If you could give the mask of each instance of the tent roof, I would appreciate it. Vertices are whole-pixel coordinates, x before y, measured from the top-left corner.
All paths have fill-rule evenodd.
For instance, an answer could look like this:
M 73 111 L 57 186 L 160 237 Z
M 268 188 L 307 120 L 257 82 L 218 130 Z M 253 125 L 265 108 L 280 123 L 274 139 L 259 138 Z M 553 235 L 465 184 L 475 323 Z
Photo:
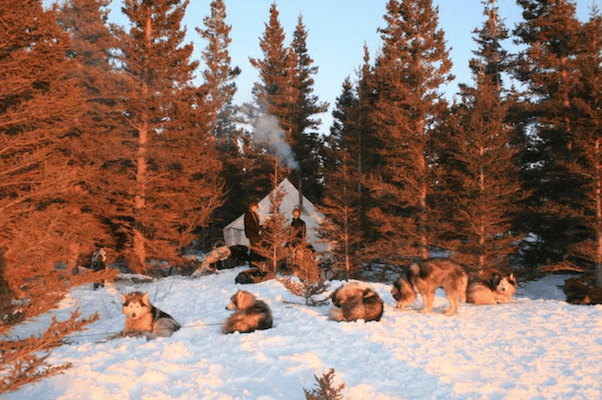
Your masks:
M 324 215 L 303 195 L 302 202 L 301 219 L 306 223 L 307 235 L 307 239 L 308 243 L 312 244 L 316 250 L 321 251 L 328 247 L 321 242 L 317 235 L 319 224 L 324 220 Z M 299 192 L 289 180 L 285 178 L 279 183 L 278 188 L 284 191 L 285 194 L 280 205 L 280 212 L 292 221 L 292 212 L 294 208 L 299 208 Z M 223 231 L 225 241 L 227 246 L 240 245 L 249 246 L 249 242 L 244 233 L 244 213 L 225 227 Z M 261 224 L 269 214 L 270 201 L 268 193 L 258 204 L 258 213 Z

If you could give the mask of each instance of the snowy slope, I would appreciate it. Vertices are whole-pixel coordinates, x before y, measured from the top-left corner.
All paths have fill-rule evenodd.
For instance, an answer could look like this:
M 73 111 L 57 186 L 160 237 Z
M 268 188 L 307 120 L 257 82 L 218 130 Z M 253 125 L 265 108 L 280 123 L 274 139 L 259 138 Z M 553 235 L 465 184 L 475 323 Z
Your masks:
M 461 305 L 457 317 L 446 317 L 441 314 L 447 304 L 443 292 L 438 292 L 435 313 L 428 315 L 394 309 L 389 284 L 371 284 L 387 304 L 381 322 L 336 323 L 327 319 L 329 306 L 313 308 L 294 304 L 303 302 L 275 280 L 249 286 L 234 285 L 234 277 L 243 267 L 196 279 L 174 277 L 146 284 L 121 284 L 96 291 L 86 288 L 75 289 L 56 313 L 64 315 L 78 306 L 85 316 L 97 310 L 102 316 L 89 330 L 70 338 L 74 343 L 54 350 L 50 358 L 51 363 L 73 362 L 74 367 L 65 373 L 28 386 L 5 397 L 13 400 L 34 399 L 162 399 L 304 399 L 303 389 L 315 388 L 314 374 L 319 376 L 334 367 L 338 381 L 346 384 L 344 397 L 357 400 L 388 399 L 602 399 L 602 306 L 574 306 L 562 301 L 564 295 L 555 285 L 563 283 L 563 277 L 554 277 L 521 286 L 512 304 L 492 306 Z M 127 338 L 97 344 L 104 336 L 122 329 L 124 318 L 120 310 L 120 292 L 147 291 L 155 305 L 174 316 L 184 327 L 170 338 L 151 340 Z M 251 291 L 271 306 L 275 319 L 274 329 L 246 334 L 222 335 L 219 327 L 231 312 L 224 309 L 232 295 L 239 287 Z M 41 329 L 42 320 L 21 328 L 21 335 Z M 332 282 L 331 289 L 338 287 L 342 282 Z M 413 308 L 422 306 L 419 299 Z

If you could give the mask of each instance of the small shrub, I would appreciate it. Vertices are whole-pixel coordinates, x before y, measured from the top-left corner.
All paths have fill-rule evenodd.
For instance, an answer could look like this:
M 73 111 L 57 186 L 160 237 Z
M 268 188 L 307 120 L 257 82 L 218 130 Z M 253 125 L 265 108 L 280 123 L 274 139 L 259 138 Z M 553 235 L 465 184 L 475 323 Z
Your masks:
M 326 303 L 329 299 L 320 300 L 316 300 L 312 297 L 323 293 L 328 289 L 329 285 L 321 278 L 319 266 L 317 260 L 313 257 L 313 253 L 308 250 L 302 250 L 296 252 L 295 262 L 292 266 L 293 271 L 298 280 L 288 277 L 279 280 L 292 293 L 305 299 L 305 304 L 309 306 L 318 306 Z
M 316 388 L 309 391 L 306 389 L 304 389 L 304 393 L 307 400 L 345 400 L 341 392 L 343 391 L 345 384 L 343 383 L 335 388 L 333 380 L 335 374 L 335 370 L 331 368 L 329 371 L 324 374 L 319 378 L 314 375 L 317 382 Z

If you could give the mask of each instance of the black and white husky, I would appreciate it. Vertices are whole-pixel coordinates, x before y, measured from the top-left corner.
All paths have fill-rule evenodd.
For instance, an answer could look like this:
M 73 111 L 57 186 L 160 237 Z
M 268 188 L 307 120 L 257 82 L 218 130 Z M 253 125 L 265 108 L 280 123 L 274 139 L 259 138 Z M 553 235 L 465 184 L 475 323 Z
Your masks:
M 127 336 L 145 336 L 147 340 L 159 337 L 168 337 L 181 328 L 180 324 L 175 319 L 165 312 L 157 308 L 151 304 L 148 298 L 148 294 L 135 291 L 127 295 L 122 295 L 122 302 L 123 300 L 122 310 L 126 317 L 125 326 L 124 330 L 119 334 L 110 338 L 112 339 Z

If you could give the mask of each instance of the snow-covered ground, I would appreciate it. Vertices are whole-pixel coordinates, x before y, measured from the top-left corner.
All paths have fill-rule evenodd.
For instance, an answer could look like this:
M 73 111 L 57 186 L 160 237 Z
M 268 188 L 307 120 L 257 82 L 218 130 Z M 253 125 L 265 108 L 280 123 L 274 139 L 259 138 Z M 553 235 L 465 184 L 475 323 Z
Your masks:
M 315 379 L 334 367 L 338 383 L 345 383 L 344 398 L 357 400 L 398 399 L 602 399 L 602 306 L 574 306 L 563 301 L 564 295 L 558 287 L 566 277 L 556 276 L 522 285 L 511 304 L 491 306 L 461 305 L 457 316 L 445 317 L 441 312 L 447 305 L 443 292 L 438 292 L 435 311 L 429 315 L 395 309 L 388 284 L 370 284 L 385 301 L 385 311 L 381 322 L 338 323 L 327 319 L 329 306 L 307 307 L 276 280 L 254 285 L 235 285 L 234 278 L 244 267 L 198 278 L 171 277 L 145 284 L 119 284 L 95 291 L 85 287 L 75 289 L 55 313 L 62 317 L 79 306 L 84 316 L 98 311 L 102 317 L 90 329 L 72 337 L 73 344 L 54 349 L 49 361 L 54 364 L 72 362 L 74 367 L 63 374 L 27 386 L 5 398 L 14 400 L 79 399 L 221 399 L 305 399 L 303 389 L 315 389 Z M 184 327 L 171 337 L 152 340 L 127 338 L 98 343 L 102 338 L 123 328 L 120 294 L 134 290 L 147 291 L 154 305 L 175 317 Z M 247 334 L 220 334 L 220 325 L 231 313 L 224 308 L 237 289 L 249 290 L 271 307 L 275 319 L 273 329 Z M 20 327 L 21 334 L 40 331 L 46 319 Z M 419 309 L 422 302 L 418 299 L 412 308 Z M 331 282 L 332 291 L 342 283 Z

